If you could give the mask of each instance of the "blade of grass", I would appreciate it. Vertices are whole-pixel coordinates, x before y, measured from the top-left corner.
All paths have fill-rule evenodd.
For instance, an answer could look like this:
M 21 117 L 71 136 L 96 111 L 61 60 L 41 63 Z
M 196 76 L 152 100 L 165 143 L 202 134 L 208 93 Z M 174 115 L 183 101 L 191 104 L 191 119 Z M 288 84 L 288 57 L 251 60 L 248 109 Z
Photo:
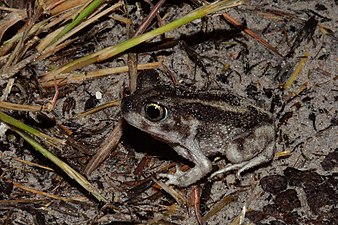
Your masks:
M 98 13 L 77 26 L 73 28 L 73 29 L 66 33 L 55 42 L 53 42 L 57 36 L 65 27 L 62 28 L 55 31 L 55 34 L 52 33 L 49 35 L 44 39 L 42 41 L 37 48 L 41 53 L 44 50 L 49 46 L 48 50 L 43 52 L 41 56 L 40 56 L 38 60 L 40 60 L 44 58 L 57 51 L 58 51 L 59 46 L 62 45 L 61 43 L 68 39 L 73 35 L 86 27 L 93 24 L 94 22 L 99 20 L 102 17 L 109 14 L 109 15 L 115 10 L 121 6 L 122 6 L 122 2 L 119 2 L 115 4 L 99 13 Z M 49 54 L 47 53 L 50 52 Z
M 24 33 L 25 32 L 21 31 L 16 34 L 10 39 L 5 41 L 0 48 L 0 57 L 5 55 L 6 54 L 7 54 L 10 49 L 19 39 L 23 37 Z M 44 20 L 35 24 L 34 25 L 29 31 L 28 35 L 36 34 L 34 35 L 36 35 L 39 30 L 43 30 L 43 27 L 48 23 L 48 19 Z M 0 78 L 3 76 L 1 73 Z
M 15 132 L 19 134 L 20 136 L 45 157 L 49 159 L 51 161 L 66 173 L 69 177 L 73 179 L 80 185 L 90 193 L 98 200 L 107 203 L 105 202 L 109 202 L 100 194 L 98 189 L 90 184 L 90 183 L 87 179 L 72 168 L 53 154 L 46 149 L 39 143 L 36 141 L 30 136 L 24 132 L 15 128 L 12 128 Z
M 42 110 L 42 106 L 34 105 L 26 105 L 18 104 L 2 101 L 0 101 L 0 109 L 15 110 L 19 111 L 23 111 L 38 112 Z
M 208 221 L 211 217 L 215 215 L 220 211 L 227 205 L 234 201 L 238 200 L 238 195 L 234 193 L 227 195 L 222 198 L 224 199 L 222 199 L 213 206 L 208 213 L 203 216 L 203 222 L 204 222 Z
M 92 114 L 102 110 L 108 108 L 116 106 L 120 106 L 121 102 L 121 100 L 114 100 L 109 102 L 108 102 L 100 105 L 96 107 L 80 113 L 75 116 L 78 117 L 84 117 Z
M 243 4 L 243 1 L 239 0 L 227 0 L 223 1 L 218 1 L 209 5 L 200 8 L 194 11 L 179 19 L 165 25 L 149 32 L 143 34 L 127 40 L 122 42 L 115 46 L 108 47 L 99 51 L 78 59 L 65 65 L 58 69 L 49 72 L 57 77 L 59 73 L 64 73 L 72 71 L 94 63 L 99 62 L 106 60 L 135 46 L 141 43 L 149 40 L 157 36 L 177 28 L 209 14 L 214 13 L 223 9 L 232 7 L 237 6 Z
M 68 73 L 60 74 L 56 79 L 57 83 L 58 81 L 58 86 L 62 86 L 71 83 L 79 83 L 84 81 L 87 80 L 98 78 L 105 76 L 126 72 L 128 72 L 128 68 L 127 66 L 123 66 L 121 67 L 111 68 L 107 68 L 88 72 L 84 73 L 80 73 L 76 72 L 72 73 Z M 144 70 L 157 68 L 161 66 L 163 62 L 151 62 L 153 63 L 140 64 L 137 66 L 137 70 Z M 54 84 L 54 77 L 50 76 L 45 76 L 40 79 L 41 85 L 43 87 L 52 87 Z
M 239 22 L 235 19 L 229 15 L 225 13 L 224 12 L 223 16 L 225 19 L 242 31 L 256 40 L 267 48 L 271 51 L 278 55 L 278 56 L 283 57 L 278 51 L 278 50 L 265 40 L 256 33 L 250 29 L 246 27 Z
M 309 52 L 305 52 L 303 57 L 300 60 L 294 71 L 287 82 L 283 85 L 284 90 L 285 89 L 289 89 L 294 82 L 297 78 L 298 75 L 307 61 L 310 55 L 310 53 Z
M 27 132 L 37 137 L 42 140 L 47 141 L 48 141 L 48 143 L 58 148 L 60 148 L 60 146 L 65 145 L 65 141 L 64 140 L 49 136 L 36 129 L 29 126 L 20 121 L 13 118 L 5 113 L 0 111 L 0 120 L 10 125 L 19 129 Z
M 41 190 L 32 189 L 34 188 L 27 187 L 18 183 L 12 181 L 11 183 L 12 183 L 14 187 L 19 188 L 25 191 L 33 193 L 39 195 L 54 199 L 59 200 L 66 202 L 76 202 L 75 200 L 70 198 L 66 198 L 52 194 L 40 191 Z
M 123 133 L 122 124 L 122 120 L 121 118 L 115 126 L 112 132 L 107 136 L 97 152 L 91 159 L 86 166 L 84 170 L 84 174 L 88 176 L 97 168 L 103 163 L 105 159 L 107 159 L 110 154 L 115 150 L 118 144 Z
M 85 7 L 83 11 L 77 15 L 75 19 L 64 28 L 51 42 L 50 45 L 54 43 L 67 33 L 86 18 L 94 11 L 99 7 L 104 0 L 94 0 L 86 7 Z

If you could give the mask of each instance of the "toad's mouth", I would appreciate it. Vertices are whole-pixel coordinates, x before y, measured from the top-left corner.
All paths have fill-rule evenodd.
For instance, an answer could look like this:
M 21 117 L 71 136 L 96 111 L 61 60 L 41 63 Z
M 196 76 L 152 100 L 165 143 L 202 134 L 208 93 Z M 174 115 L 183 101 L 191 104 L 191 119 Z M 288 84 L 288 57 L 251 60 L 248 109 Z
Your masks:
M 173 136 L 177 137 L 179 135 L 177 132 L 173 131 L 169 131 L 167 130 L 164 132 L 159 129 L 160 124 L 153 122 L 145 120 L 143 117 L 136 113 L 130 112 L 129 113 L 123 114 L 123 117 L 126 122 L 130 125 L 150 135 L 154 138 L 165 143 L 170 144 L 168 143 L 173 144 L 177 143 L 178 145 L 177 138 L 171 138 L 169 137 Z

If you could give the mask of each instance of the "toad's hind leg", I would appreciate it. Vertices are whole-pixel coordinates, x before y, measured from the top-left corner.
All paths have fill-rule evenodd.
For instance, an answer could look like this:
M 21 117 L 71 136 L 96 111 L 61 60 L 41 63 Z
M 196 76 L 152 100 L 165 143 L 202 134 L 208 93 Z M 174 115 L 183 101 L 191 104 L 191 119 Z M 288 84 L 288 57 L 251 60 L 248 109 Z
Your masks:
M 212 174 L 212 177 L 218 174 L 227 172 L 233 170 L 238 170 L 236 174 L 239 179 L 241 173 L 252 168 L 268 162 L 272 159 L 274 154 L 275 148 L 275 132 L 274 127 L 270 125 L 266 125 L 255 129 L 255 131 L 237 138 L 235 139 L 229 144 L 226 155 L 227 158 L 232 164 Z

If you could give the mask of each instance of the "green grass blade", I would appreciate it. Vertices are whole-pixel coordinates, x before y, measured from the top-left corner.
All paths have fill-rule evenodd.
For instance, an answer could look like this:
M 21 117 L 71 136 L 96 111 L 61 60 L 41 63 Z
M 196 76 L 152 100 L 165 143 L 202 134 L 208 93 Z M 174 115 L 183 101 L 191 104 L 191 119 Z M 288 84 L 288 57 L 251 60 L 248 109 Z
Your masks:
M 165 25 L 149 32 L 143 34 L 127 40 L 122 42 L 115 46 L 108 47 L 92 54 L 86 56 L 73 61 L 60 68 L 50 72 L 52 74 L 56 76 L 61 73 L 66 73 L 86 66 L 92 64 L 96 62 L 100 62 L 106 60 L 135 46 L 141 43 L 149 40 L 157 36 L 177 28 L 209 14 L 214 13 L 223 9 L 232 7 L 237 6 L 244 3 L 240 0 L 224 0 L 222 1 L 218 1 L 209 5 L 204 6 L 198 9 L 179 19 Z
M 42 140 L 47 141 L 48 141 L 48 143 L 56 147 L 60 147 L 60 145 L 65 145 L 65 141 L 64 140 L 49 136 L 36 129 L 31 127 L 16 119 L 10 116 L 5 113 L 0 111 L 0 120 L 10 125 L 19 129 L 27 132 L 37 137 Z
M 98 200 L 104 202 L 108 202 L 100 193 L 98 189 L 90 184 L 90 183 L 87 179 L 61 160 L 56 156 L 46 149 L 39 143 L 30 136 L 24 132 L 20 130 L 13 128 L 12 129 L 28 142 L 31 146 L 51 161 L 66 173 L 69 177 L 73 179 L 80 185 L 90 193 Z
M 101 5 L 104 0 L 94 0 L 80 13 L 76 17 L 73 21 L 66 26 L 51 42 L 50 45 L 54 44 L 56 42 L 63 36 L 71 30 L 80 23 L 86 18 Z

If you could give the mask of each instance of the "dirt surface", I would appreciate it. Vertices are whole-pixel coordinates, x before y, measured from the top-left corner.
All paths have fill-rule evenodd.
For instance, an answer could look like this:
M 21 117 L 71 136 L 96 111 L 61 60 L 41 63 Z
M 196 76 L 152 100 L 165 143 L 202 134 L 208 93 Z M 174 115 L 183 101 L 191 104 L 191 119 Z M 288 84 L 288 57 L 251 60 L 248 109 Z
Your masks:
M 241 218 L 244 224 L 278 225 L 287 224 L 338 224 L 338 205 L 337 94 L 337 18 L 337 0 L 309 1 L 298 0 L 290 1 L 264 0 L 254 1 L 226 12 L 276 47 L 281 56 L 273 52 L 226 21 L 220 13 L 193 22 L 165 35 L 166 39 L 155 38 L 152 45 L 144 44 L 130 51 L 138 53 L 138 64 L 162 60 L 168 71 L 162 67 L 157 69 L 163 78 L 171 82 L 169 71 L 181 83 L 189 88 L 206 89 L 231 89 L 237 94 L 251 99 L 274 114 L 277 133 L 276 151 L 288 153 L 268 164 L 245 173 L 239 182 L 232 173 L 221 175 L 211 179 L 204 178 L 198 185 L 201 191 L 200 208 L 202 216 L 208 215 L 207 224 L 238 224 Z M 178 202 L 166 192 L 159 189 L 150 177 L 172 162 L 185 163 L 175 155 L 170 148 L 135 129 L 123 124 L 123 135 L 117 147 L 111 154 L 88 178 L 110 202 L 105 205 L 97 201 L 12 131 L 1 125 L 0 160 L 0 224 L 198 224 L 191 198 L 193 188 L 174 188 L 187 202 Z M 128 83 L 128 73 L 122 73 L 102 78 L 61 86 L 55 109 L 50 113 L 37 113 L 6 110 L 8 114 L 52 136 L 64 138 L 60 124 L 73 131 L 71 137 L 74 144 L 59 150 L 51 148 L 54 153 L 81 173 L 87 164 L 117 123 L 121 116 L 119 107 L 111 107 L 85 117 L 75 117 L 86 109 L 120 98 Z M 127 39 L 126 25 L 107 16 L 82 33 L 82 37 L 69 46 L 45 60 L 32 62 L 15 75 L 17 84 L 8 97 L 9 102 L 33 105 L 53 97 L 55 89 L 41 89 L 31 85 L 30 81 L 38 81 L 45 72 L 85 55 L 115 44 Z M 169 1 L 159 10 L 165 24 L 183 16 L 196 7 L 191 1 L 179 2 Z M 127 8 L 135 30 L 150 10 L 150 6 L 145 2 L 130 3 Z M 118 57 L 80 69 L 81 72 L 127 65 L 127 54 L 120 54 Z M 79 200 L 75 202 L 64 201 L 22 189 L 17 184 L 54 195 Z M 288 88 L 283 88 L 303 59 L 304 63 L 294 82 Z M 164 48 L 160 46 L 170 40 L 181 40 L 179 44 Z M 55 169 L 50 171 L 19 160 L 24 160 Z M 223 159 L 215 162 L 215 169 L 228 163 Z M 2 79 L 0 89 L 4 89 L 8 80 Z

